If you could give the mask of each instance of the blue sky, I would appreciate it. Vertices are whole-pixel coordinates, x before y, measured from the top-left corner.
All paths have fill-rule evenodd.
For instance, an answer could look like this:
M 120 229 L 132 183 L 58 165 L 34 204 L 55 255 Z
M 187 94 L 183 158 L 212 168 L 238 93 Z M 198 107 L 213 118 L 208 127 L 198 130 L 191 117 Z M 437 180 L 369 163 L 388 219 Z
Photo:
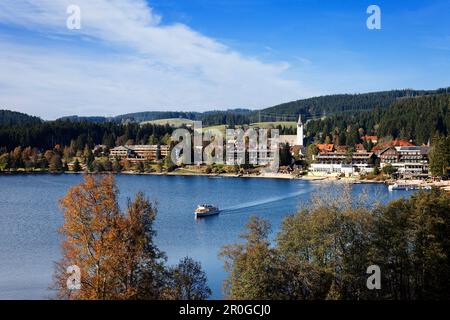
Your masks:
M 450 82 L 450 0 L 420 1 L 375 1 L 353 0 L 329 1 L 307 0 L 217 0 L 110 0 L 1 0 L 0 5 L 0 107 L 30 113 L 49 119 L 71 114 L 90 115 L 108 115 L 147 110 L 203 110 L 241 107 L 260 108 L 296 99 L 324 94 L 364 92 L 400 88 L 431 89 L 448 86 Z M 65 23 L 68 16 L 65 11 L 69 4 L 78 4 L 81 10 L 81 30 L 67 30 Z M 366 27 L 367 7 L 376 3 L 381 9 L 382 30 L 370 30 Z

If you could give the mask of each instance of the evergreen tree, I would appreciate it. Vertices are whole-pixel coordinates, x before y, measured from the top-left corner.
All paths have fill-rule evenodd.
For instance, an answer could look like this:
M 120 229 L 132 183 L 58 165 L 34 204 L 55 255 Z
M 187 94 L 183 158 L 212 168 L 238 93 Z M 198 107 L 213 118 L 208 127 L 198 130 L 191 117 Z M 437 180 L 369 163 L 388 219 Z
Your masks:
M 439 176 L 444 177 L 448 176 L 448 173 L 450 165 L 450 138 L 438 134 L 434 136 L 432 143 L 431 148 L 429 155 L 429 166 L 431 174 L 435 176 Z

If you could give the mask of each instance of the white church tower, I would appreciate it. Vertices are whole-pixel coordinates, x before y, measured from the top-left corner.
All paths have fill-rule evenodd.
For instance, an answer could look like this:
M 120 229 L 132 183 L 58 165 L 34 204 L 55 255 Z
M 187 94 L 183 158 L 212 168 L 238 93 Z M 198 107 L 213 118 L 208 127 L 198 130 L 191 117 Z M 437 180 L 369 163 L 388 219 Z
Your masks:
M 304 146 L 304 140 L 303 142 L 304 136 L 304 127 L 301 119 L 301 115 L 299 115 L 299 118 L 297 124 L 297 145 L 302 146 Z

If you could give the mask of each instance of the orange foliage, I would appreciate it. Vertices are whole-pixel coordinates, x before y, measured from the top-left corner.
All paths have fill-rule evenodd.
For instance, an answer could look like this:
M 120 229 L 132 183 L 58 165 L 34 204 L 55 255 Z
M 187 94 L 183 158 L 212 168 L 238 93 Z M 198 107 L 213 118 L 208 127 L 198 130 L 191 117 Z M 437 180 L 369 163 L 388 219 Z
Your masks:
M 122 214 L 117 203 L 118 193 L 113 176 L 107 176 L 100 179 L 87 175 L 81 184 L 71 188 L 60 203 L 64 213 L 65 222 L 60 231 L 64 238 L 62 245 L 63 259 L 56 265 L 55 280 L 55 286 L 58 291 L 60 298 L 81 299 L 123 299 L 158 298 L 161 294 L 162 281 L 158 282 L 158 276 L 164 273 L 164 256 L 153 244 L 153 238 L 154 232 L 152 226 L 156 212 L 155 207 L 139 192 L 133 202 L 129 201 L 126 213 Z M 81 289 L 74 291 L 68 290 L 66 282 L 69 276 L 66 272 L 67 266 L 75 265 L 79 267 L 81 272 Z

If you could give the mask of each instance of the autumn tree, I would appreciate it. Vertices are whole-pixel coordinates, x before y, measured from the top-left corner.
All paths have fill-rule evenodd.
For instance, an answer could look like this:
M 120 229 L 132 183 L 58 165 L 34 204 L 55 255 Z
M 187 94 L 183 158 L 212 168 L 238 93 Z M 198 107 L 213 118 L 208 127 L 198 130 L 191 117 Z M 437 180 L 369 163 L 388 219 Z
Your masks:
M 10 168 L 15 169 L 22 167 L 22 149 L 19 145 L 18 147 L 14 148 L 10 155 Z
M 0 155 L 0 171 L 4 171 L 9 168 L 9 163 L 10 157 L 8 153 L 4 153 Z
M 63 258 L 56 264 L 54 276 L 54 286 L 58 293 L 59 298 L 74 299 L 169 299 L 175 296 L 188 299 L 203 299 L 208 297 L 210 293 L 205 285 L 206 279 L 200 265 L 191 260 L 183 260 L 178 267 L 171 269 L 165 266 L 166 256 L 154 243 L 155 232 L 153 225 L 156 215 L 156 206 L 141 193 L 137 193 L 133 200 L 129 199 L 124 212 L 120 210 L 117 202 L 118 192 L 113 176 L 107 176 L 103 178 L 87 175 L 81 184 L 71 188 L 61 202 L 65 220 L 60 231 L 64 238 L 62 245 Z M 81 274 L 81 289 L 72 291 L 67 285 L 67 268 L 71 266 L 78 266 Z
M 226 292 L 231 299 L 338 299 L 342 300 L 383 299 L 421 300 L 426 299 L 449 299 L 450 283 L 450 197 L 444 190 L 435 188 L 430 191 L 420 191 L 408 199 L 404 198 L 393 201 L 386 205 L 371 204 L 366 197 L 356 198 L 345 188 L 340 187 L 328 193 L 321 192 L 319 197 L 313 197 L 311 203 L 296 214 L 285 219 L 274 243 L 270 248 L 266 238 L 265 225 L 253 218 L 248 227 L 247 241 L 238 245 L 227 246 L 222 250 L 227 259 L 225 267 L 228 272 Z M 368 277 L 367 267 L 377 265 L 381 271 L 381 290 L 369 290 L 366 285 Z
M 450 290 L 450 218 L 448 214 L 450 206 L 450 197 L 437 188 L 429 192 L 420 192 L 414 195 L 409 199 L 398 199 L 383 207 L 375 213 L 376 219 L 374 225 L 373 244 L 370 250 L 373 262 L 383 270 L 382 275 L 383 286 L 380 293 L 384 299 L 448 299 Z
M 159 299 L 164 297 L 164 293 L 168 280 L 168 272 L 165 266 L 166 258 L 165 254 L 157 248 L 154 242 L 154 238 L 156 234 L 153 225 L 157 211 L 155 205 L 146 198 L 143 193 L 137 193 L 133 201 L 128 200 L 127 208 L 125 214 L 121 216 L 120 235 L 115 249 L 116 253 L 118 271 L 117 274 L 118 286 L 120 293 L 119 298 L 124 299 Z
M 277 248 L 282 262 L 284 279 L 282 288 L 288 295 L 289 299 L 356 299 L 361 297 L 365 282 L 364 274 L 368 259 L 366 255 L 369 245 L 371 215 L 364 205 L 366 200 L 352 201 L 349 186 L 338 187 L 333 193 L 314 197 L 311 204 L 296 214 L 285 219 L 277 239 Z
M 117 189 L 111 176 L 97 181 L 94 177 L 86 176 L 83 183 L 70 189 L 67 194 L 61 201 L 61 206 L 64 211 L 65 222 L 60 231 L 64 238 L 62 245 L 63 257 L 56 267 L 55 279 L 60 298 L 95 299 L 112 299 L 117 298 L 116 288 L 118 267 L 117 262 L 117 245 L 120 235 L 120 228 L 123 223 L 117 204 Z M 66 286 L 67 275 L 66 271 L 68 267 L 73 265 L 79 266 L 81 273 L 81 290 L 72 293 Z
M 53 154 L 49 162 L 49 171 L 52 172 L 58 172 L 62 171 L 63 167 L 63 162 L 62 164 L 61 156 L 58 154 Z

